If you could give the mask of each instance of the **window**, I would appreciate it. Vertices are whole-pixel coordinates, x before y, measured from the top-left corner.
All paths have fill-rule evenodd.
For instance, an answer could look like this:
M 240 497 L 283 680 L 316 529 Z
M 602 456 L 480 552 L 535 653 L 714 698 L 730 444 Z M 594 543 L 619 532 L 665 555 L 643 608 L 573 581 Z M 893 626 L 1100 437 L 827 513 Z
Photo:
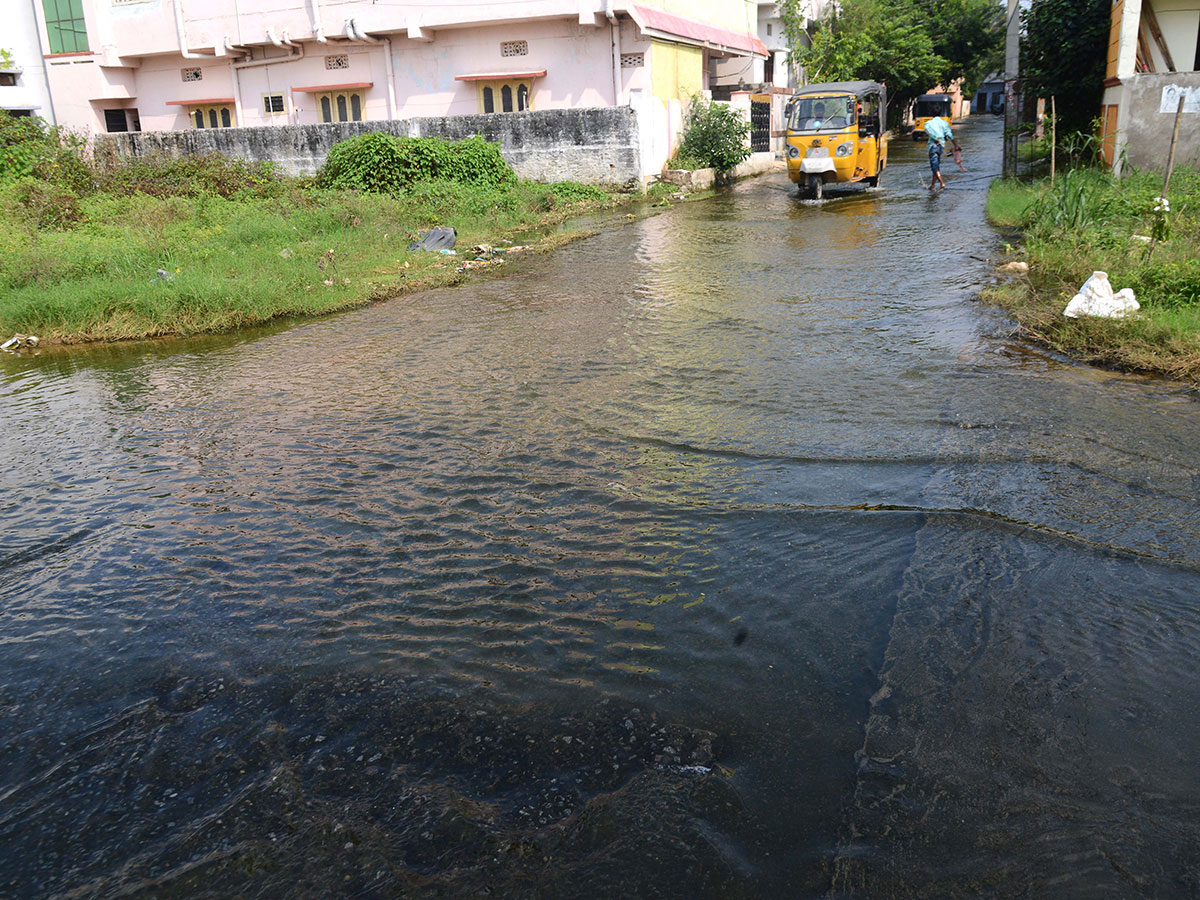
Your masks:
M 321 122 L 326 123 L 353 121 L 362 121 L 363 99 L 359 92 L 337 92 L 317 95 L 319 105 Z
M 771 37 L 772 33 L 772 24 L 767 22 L 766 27 L 766 35 Z
M 118 109 L 105 109 L 104 114 L 106 130 L 109 133 L 127 132 L 129 130 L 125 109 Z
M 51 54 L 87 52 L 89 48 L 82 5 L 82 0 L 43 0 L 49 46 Z
M 501 57 L 511 57 L 528 55 L 528 45 L 527 41 L 521 40 L 515 41 L 507 41 L 501 43 Z
M 17 74 L 10 72 L 0 73 L 0 86 L 17 86 Z
M 622 68 L 634 68 L 641 67 L 644 63 L 644 53 L 630 53 L 628 54 L 621 54 L 620 59 L 620 64 Z
M 285 112 L 285 103 L 283 94 L 267 94 L 263 96 L 263 110 L 266 115 L 271 115 L 280 114 Z
M 233 126 L 233 114 L 232 109 L 228 104 L 218 106 L 208 106 L 194 107 L 190 116 L 195 127 L 199 129 L 206 128 L 228 128 Z
M 202 80 L 203 74 L 203 70 L 200 68 L 185 68 L 181 70 L 181 77 L 183 82 L 198 82 Z
M 331 55 L 325 57 L 325 68 L 328 70 L 340 70 L 349 69 L 350 65 L 349 55 Z
M 531 108 L 531 96 L 529 83 L 525 81 L 512 81 L 510 82 L 480 82 L 479 107 L 483 113 L 525 111 Z

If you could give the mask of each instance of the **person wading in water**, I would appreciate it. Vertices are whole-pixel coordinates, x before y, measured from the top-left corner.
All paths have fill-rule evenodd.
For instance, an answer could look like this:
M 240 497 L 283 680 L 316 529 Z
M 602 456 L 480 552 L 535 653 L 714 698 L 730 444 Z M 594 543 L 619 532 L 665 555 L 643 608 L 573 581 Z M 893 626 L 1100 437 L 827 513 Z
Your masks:
M 943 190 L 946 186 L 940 171 L 940 166 L 945 143 L 954 141 L 952 130 L 945 120 L 939 117 L 931 118 L 926 124 L 925 129 L 927 137 L 929 156 L 929 160 L 932 176 L 929 190 L 934 191 L 936 185 L 940 185 Z

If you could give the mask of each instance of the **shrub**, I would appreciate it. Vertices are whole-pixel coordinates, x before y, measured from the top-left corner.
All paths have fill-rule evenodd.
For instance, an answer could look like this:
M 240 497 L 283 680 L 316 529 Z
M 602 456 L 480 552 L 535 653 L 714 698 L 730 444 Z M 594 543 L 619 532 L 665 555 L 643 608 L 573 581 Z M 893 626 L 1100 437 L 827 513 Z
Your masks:
M 339 142 L 331 150 L 318 176 L 318 182 L 322 187 L 341 188 L 373 192 L 398 193 L 419 182 L 448 180 L 472 184 L 494 186 L 515 182 L 515 176 L 495 145 L 478 136 L 454 143 L 434 138 L 402 138 L 376 132 Z
M 549 186 L 549 192 L 557 202 L 565 204 L 581 202 L 587 202 L 604 201 L 608 196 L 602 189 L 596 186 L 567 181 L 554 183 Z
M 42 119 L 34 117 L 14 117 L 0 109 L 0 181 L 10 181 L 30 177 L 80 193 L 90 191 L 94 174 L 82 156 L 83 140 L 61 129 L 49 127 Z
M 15 187 L 15 199 L 25 211 L 35 228 L 62 228 L 78 223 L 81 218 L 78 196 L 68 187 L 32 177 L 26 177 L 17 181 Z
M 113 160 L 100 167 L 97 177 L 101 189 L 118 196 L 128 196 L 139 193 L 157 197 L 196 197 L 204 195 L 216 195 L 227 199 L 276 196 L 287 188 L 288 179 L 282 177 L 273 163 L 234 159 L 215 153 L 178 157 L 155 155 L 127 160 Z
M 751 127 L 739 112 L 727 104 L 713 103 L 698 95 L 692 97 L 685 119 L 683 136 L 675 155 L 677 160 L 701 164 L 686 167 L 693 168 L 711 167 L 720 172 L 728 172 L 748 157 L 751 151 L 747 143 Z

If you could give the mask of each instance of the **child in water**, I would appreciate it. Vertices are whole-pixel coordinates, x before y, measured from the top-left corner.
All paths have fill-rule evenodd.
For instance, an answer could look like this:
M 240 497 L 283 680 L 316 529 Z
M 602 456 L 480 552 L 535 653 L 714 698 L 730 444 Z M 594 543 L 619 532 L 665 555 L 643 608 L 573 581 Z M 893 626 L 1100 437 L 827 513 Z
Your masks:
M 964 172 L 967 171 L 963 164 L 962 149 L 956 139 L 952 143 L 951 153 L 952 157 L 957 165 L 959 170 Z

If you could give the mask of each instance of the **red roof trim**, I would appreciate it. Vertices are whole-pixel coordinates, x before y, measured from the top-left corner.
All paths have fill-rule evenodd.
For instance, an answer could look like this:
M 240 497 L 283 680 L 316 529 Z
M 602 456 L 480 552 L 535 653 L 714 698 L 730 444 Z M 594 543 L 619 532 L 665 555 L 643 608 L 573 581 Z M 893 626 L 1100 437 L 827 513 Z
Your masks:
M 216 104 L 233 103 L 236 101 L 232 96 L 227 98 L 184 99 L 180 100 L 172 100 L 166 101 L 166 105 L 181 105 L 190 106 Z
M 703 45 L 716 45 L 722 48 L 739 50 L 752 55 L 768 56 L 768 51 L 759 39 L 749 32 L 737 32 L 710 25 L 704 22 L 672 14 L 652 7 L 632 5 L 627 9 L 642 30 L 648 29 L 679 37 Z
M 357 83 L 350 83 L 323 85 L 295 87 L 290 89 L 294 92 L 327 92 L 331 91 L 370 88 L 373 87 L 373 82 L 359 82 Z
M 468 74 L 455 76 L 455 80 L 471 82 L 476 81 L 498 81 L 514 79 L 544 77 L 546 74 L 546 69 L 532 71 L 518 72 L 484 73 Z
M 96 55 L 94 51 L 80 51 L 78 52 L 72 52 L 48 54 L 43 54 L 43 59 L 52 59 L 72 57 L 77 57 L 92 56 Z

